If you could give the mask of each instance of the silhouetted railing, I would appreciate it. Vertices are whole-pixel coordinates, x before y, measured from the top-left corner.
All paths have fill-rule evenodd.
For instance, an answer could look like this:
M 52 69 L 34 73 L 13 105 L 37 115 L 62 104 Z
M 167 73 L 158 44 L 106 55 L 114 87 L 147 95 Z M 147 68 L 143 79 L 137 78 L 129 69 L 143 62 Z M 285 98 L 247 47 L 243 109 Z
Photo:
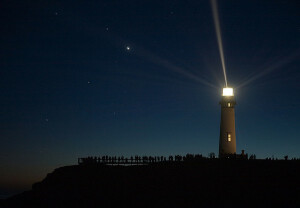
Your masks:
M 81 158 L 78 158 L 78 165 L 93 164 L 116 165 L 144 165 L 156 163 L 160 163 L 181 162 L 195 162 L 203 160 L 207 160 L 216 159 L 215 154 L 213 153 L 209 153 L 208 157 L 201 156 L 203 155 L 201 154 L 187 154 L 184 156 L 179 155 L 164 157 L 166 156 L 137 156 L 139 155 L 129 157 L 119 156 L 121 157 L 113 156 L 90 157 Z M 226 155 L 221 158 L 222 160 L 226 159 L 233 160 L 256 160 L 256 155 L 252 153 L 248 159 L 248 154 L 244 154 L 244 151 L 242 151 L 242 154 L 230 154 Z M 300 159 L 300 158 L 292 158 L 289 160 L 293 161 L 295 160 L 299 161 Z M 269 158 L 264 159 L 267 160 L 279 160 L 281 159 Z M 288 160 L 288 156 L 284 156 L 284 160 Z
M 155 163 L 172 162 L 191 161 L 195 161 L 205 159 L 201 154 L 194 155 L 190 154 L 185 155 L 187 156 L 182 156 L 178 155 L 166 157 L 162 156 L 139 156 L 129 157 L 129 158 L 121 156 L 122 157 L 110 156 L 94 157 L 78 158 L 78 164 L 98 164 L 119 165 L 143 165 Z

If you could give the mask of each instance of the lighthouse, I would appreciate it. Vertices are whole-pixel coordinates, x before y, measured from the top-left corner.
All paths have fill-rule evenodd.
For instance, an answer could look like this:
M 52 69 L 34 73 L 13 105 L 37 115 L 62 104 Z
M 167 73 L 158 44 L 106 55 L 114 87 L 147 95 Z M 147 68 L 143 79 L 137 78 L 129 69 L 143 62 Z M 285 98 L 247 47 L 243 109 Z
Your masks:
M 219 149 L 219 158 L 225 158 L 230 157 L 230 155 L 236 154 L 236 144 L 235 123 L 235 112 L 234 108 L 236 104 L 233 91 L 233 88 L 229 88 L 225 87 L 227 88 L 223 88 L 223 92 L 221 101 L 219 103 L 221 106 L 221 115 L 220 128 Z

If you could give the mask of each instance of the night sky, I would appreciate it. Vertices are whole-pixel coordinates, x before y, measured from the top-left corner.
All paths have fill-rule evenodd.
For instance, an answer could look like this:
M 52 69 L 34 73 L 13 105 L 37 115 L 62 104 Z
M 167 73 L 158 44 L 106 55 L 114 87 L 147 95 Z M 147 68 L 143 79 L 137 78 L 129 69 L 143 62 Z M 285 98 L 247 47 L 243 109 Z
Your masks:
M 105 155 L 127 156 L 134 155 L 170 155 L 192 153 L 200 153 L 206 156 L 211 152 L 218 153 L 220 114 L 220 101 L 224 80 L 216 36 L 210 1 L 147 0 L 139 1 L 110 0 L 92 1 L 15 1 L 1 1 L 0 10 L 1 21 L 0 47 L 0 195 L 30 188 L 31 184 L 42 179 L 55 168 L 66 165 L 76 164 L 78 157 Z M 298 1 L 250 0 L 218 1 L 225 61 L 229 86 L 233 87 L 237 103 L 236 110 L 237 153 L 243 149 L 250 154 L 256 154 L 257 158 L 276 157 L 282 159 L 286 154 L 290 157 L 300 157 L 299 119 L 300 95 L 300 5 Z

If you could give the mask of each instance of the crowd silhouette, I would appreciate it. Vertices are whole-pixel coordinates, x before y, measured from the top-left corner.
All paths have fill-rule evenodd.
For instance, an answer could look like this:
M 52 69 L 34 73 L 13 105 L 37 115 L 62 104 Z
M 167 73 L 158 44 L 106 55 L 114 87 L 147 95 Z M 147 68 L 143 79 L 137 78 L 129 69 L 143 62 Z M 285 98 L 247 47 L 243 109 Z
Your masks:
M 78 164 L 102 164 L 121 165 L 119 164 L 131 165 L 148 164 L 155 163 L 172 162 L 191 161 L 195 161 L 203 159 L 205 159 L 206 158 L 201 155 L 203 154 L 198 154 L 194 155 L 192 154 L 188 154 L 184 156 L 179 155 L 164 157 L 166 156 L 137 156 L 139 155 L 129 157 L 119 156 L 110 156 L 92 157 L 78 158 Z
M 202 160 L 220 159 L 215 156 L 215 153 L 212 152 L 208 154 L 208 157 L 203 156 L 202 154 L 186 154 L 185 156 L 179 155 L 171 155 L 167 157 L 163 156 L 139 156 L 137 155 L 129 157 L 119 156 L 111 156 L 105 155 L 107 156 L 91 157 L 93 156 L 78 158 L 78 165 L 90 164 L 94 164 L 117 165 L 143 165 L 157 163 L 183 162 L 194 162 Z M 251 154 L 248 158 L 248 154 L 245 154 L 243 150 L 241 154 L 230 154 L 222 158 L 223 159 L 246 160 L 255 160 L 257 159 L 255 154 Z M 277 158 L 275 159 L 274 157 L 270 158 L 268 157 L 264 160 L 280 160 Z M 300 160 L 300 158 L 292 158 L 289 160 Z M 284 156 L 284 160 L 288 160 L 288 155 Z
M 185 156 L 177 155 L 165 157 L 166 156 L 137 156 L 139 155 L 129 157 L 119 156 L 108 156 L 92 157 L 78 158 L 78 163 L 79 165 L 86 164 L 99 164 L 120 165 L 143 165 L 155 163 L 186 162 L 193 162 L 201 160 L 210 159 L 216 159 L 216 157 L 214 153 L 209 153 L 208 157 L 205 157 L 201 154 L 186 154 Z M 237 155 L 235 154 L 229 157 L 227 158 L 229 159 L 248 159 L 248 155 Z M 255 155 L 251 155 L 250 159 L 256 159 Z

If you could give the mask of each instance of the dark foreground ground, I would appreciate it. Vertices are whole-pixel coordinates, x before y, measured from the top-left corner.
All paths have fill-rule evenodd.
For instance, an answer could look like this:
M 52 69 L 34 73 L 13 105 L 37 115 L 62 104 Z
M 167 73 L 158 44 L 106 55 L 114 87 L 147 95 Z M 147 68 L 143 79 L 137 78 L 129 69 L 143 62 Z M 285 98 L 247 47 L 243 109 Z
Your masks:
M 32 190 L 12 197 L 0 203 L 1 207 L 118 207 L 274 207 L 300 207 L 300 161 L 242 160 L 215 160 L 206 160 L 195 162 L 155 164 L 147 166 L 115 166 L 93 165 L 69 166 L 56 169 L 53 173 L 48 174 L 44 180 L 33 185 Z

